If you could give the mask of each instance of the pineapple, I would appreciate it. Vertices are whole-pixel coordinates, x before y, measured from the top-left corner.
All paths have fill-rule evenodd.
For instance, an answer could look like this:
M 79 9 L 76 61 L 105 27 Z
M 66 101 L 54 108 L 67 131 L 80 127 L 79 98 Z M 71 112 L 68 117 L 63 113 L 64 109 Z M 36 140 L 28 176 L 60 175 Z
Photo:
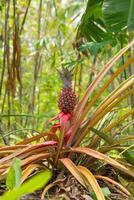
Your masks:
M 58 100 L 58 106 L 61 111 L 65 114 L 70 113 L 73 111 L 76 104 L 76 96 L 73 90 L 72 85 L 72 72 L 67 69 L 68 68 L 63 68 L 62 71 L 59 72 L 60 76 L 61 79 L 63 84 L 62 88 L 62 92 L 61 90 Z

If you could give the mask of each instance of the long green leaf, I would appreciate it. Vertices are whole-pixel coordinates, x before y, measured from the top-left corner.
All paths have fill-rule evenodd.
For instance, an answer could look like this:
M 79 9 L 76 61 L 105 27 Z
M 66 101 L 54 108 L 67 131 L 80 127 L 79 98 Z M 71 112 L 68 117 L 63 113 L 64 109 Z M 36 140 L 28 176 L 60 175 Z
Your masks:
M 80 25 L 78 29 L 77 35 L 77 39 L 82 38 L 80 37 L 84 37 L 89 41 L 96 41 L 101 42 L 99 41 L 104 41 L 104 38 L 110 38 L 111 34 L 107 33 L 105 29 L 105 25 L 103 20 L 102 19 L 102 0 L 96 0 L 98 1 L 93 0 L 89 0 L 87 4 L 86 10 L 85 11 L 82 17 Z
M 13 161 L 12 166 L 11 166 L 7 175 L 6 182 L 7 189 L 13 189 L 14 187 L 18 188 L 20 186 L 21 180 L 21 173 L 20 160 L 17 158 L 13 159 Z
M 35 175 L 30 179 L 19 187 L 5 193 L 0 199 L 1 200 L 7 200 L 12 199 L 10 200 L 15 200 L 26 194 L 31 193 L 39 189 L 45 185 L 46 185 L 49 180 L 50 180 L 52 176 L 52 172 L 48 170 L 44 171 L 43 171 Z

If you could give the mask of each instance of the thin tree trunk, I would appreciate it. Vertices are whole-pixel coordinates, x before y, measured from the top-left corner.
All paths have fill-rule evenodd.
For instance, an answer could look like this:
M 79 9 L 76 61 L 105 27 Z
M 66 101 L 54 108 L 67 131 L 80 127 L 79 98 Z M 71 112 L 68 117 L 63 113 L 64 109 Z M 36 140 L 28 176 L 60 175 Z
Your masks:
M 28 12 L 31 2 L 31 0 L 29 0 L 28 3 L 24 17 L 22 21 L 22 22 L 19 33 L 21 36 L 21 34 L 23 30 L 26 19 Z
M 20 35 L 22 34 L 26 20 L 28 13 L 31 2 L 31 0 L 29 0 L 27 6 L 23 19 L 21 24 L 19 28 L 19 20 L 17 24 L 18 24 L 18 31 L 19 39 L 20 43 L 19 41 L 20 56 L 20 67 L 21 65 L 21 42 Z M 19 95 L 20 109 L 20 113 L 22 113 L 22 88 L 20 84 L 19 89 Z M 23 120 L 21 117 L 20 122 L 21 126 L 23 124 Z M 27 117 L 26 120 L 27 122 Z M 19 16 L 18 17 L 19 19 Z
M 2 94 L 3 81 L 5 72 L 6 64 L 6 60 L 7 48 L 7 44 L 8 30 L 9 13 L 10 7 L 10 0 L 7 0 L 5 4 L 5 20 L 4 35 L 4 48 L 3 59 L 3 63 L 1 76 L 0 85 L 0 98 Z
M 6 61 L 7 59 L 6 63 L 7 62 L 8 75 L 7 86 L 6 84 L 7 90 L 7 95 L 8 109 L 8 130 L 10 130 L 10 123 L 11 125 L 10 121 L 11 107 L 11 98 L 10 85 L 9 87 L 10 81 L 9 82 L 10 74 L 10 54 L 9 39 L 9 29 L 6 31 L 8 31 L 7 46 Z
M 35 64 L 34 73 L 33 82 L 32 97 L 30 104 L 30 110 L 33 114 L 34 113 L 35 103 L 35 95 L 36 85 L 38 77 L 39 69 L 40 69 L 41 57 L 39 50 L 36 54 L 35 59 Z M 40 2 L 38 12 L 38 32 L 37 39 L 40 40 L 41 28 L 41 21 L 42 5 L 42 0 L 40 0 Z
M 28 112 L 32 112 L 30 113 L 34 114 L 35 108 L 35 99 L 36 87 L 39 71 L 40 69 L 42 56 L 41 56 L 39 51 L 38 50 L 37 48 L 37 52 L 35 56 L 35 65 L 34 70 L 33 85 L 32 92 L 29 105 L 28 108 Z M 38 31 L 37 38 L 38 42 L 40 40 L 41 32 L 41 23 L 42 7 L 42 0 L 40 0 L 38 12 Z M 25 126 L 27 125 L 28 119 L 27 117 L 26 119 Z M 33 125 L 34 123 L 34 119 L 32 123 Z
M 10 61 L 10 55 L 9 38 L 9 15 L 10 5 L 10 1 L 7 1 L 7 4 L 5 8 L 5 29 L 4 46 L 3 61 L 3 65 L 1 79 L 1 83 L 0 94 L 2 94 L 2 90 L 3 80 L 6 68 L 6 66 L 8 71 L 9 71 Z M 10 93 L 10 91 L 8 89 L 8 83 L 6 83 L 5 86 L 5 90 L 2 104 L 1 113 L 1 115 L 4 111 L 4 107 L 6 100 L 6 96 L 7 98 L 7 102 L 8 106 L 7 113 L 8 111 L 8 115 L 7 126 L 9 131 L 10 127 L 10 115 L 9 117 L 11 110 Z M 0 130 L 2 137 L 3 140 L 6 145 L 8 145 L 9 144 L 8 137 L 4 137 L 5 132 L 3 127 L 4 127 L 2 122 L 2 118 L 0 121 L 1 126 L 0 124 Z
M 60 52 L 60 57 L 62 67 L 63 65 L 63 56 L 62 45 L 61 40 L 62 40 L 60 27 L 58 27 L 58 33 L 57 38 L 58 44 L 58 48 Z M 55 14 L 57 18 L 59 18 L 58 13 L 58 11 L 55 0 L 53 0 L 53 5 L 55 10 Z

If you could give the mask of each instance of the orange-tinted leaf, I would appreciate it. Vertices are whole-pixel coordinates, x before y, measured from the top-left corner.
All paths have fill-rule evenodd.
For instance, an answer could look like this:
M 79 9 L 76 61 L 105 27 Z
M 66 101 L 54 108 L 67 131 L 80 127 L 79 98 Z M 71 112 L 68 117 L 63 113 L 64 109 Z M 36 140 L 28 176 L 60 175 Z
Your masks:
M 120 184 L 117 182 L 108 177 L 99 175 L 95 175 L 95 176 L 97 179 L 101 179 L 105 181 L 105 180 L 111 183 L 116 186 L 121 190 L 127 195 L 130 196 L 131 195 L 129 191 Z
M 87 179 L 88 184 L 91 185 L 91 186 L 95 193 L 98 200 L 105 200 L 105 198 L 100 187 L 92 173 L 86 168 L 82 166 L 79 166 L 77 167 L 80 172 L 81 172 L 85 179 Z
M 12 159 L 13 158 L 18 156 L 29 152 L 36 149 L 44 147 L 49 148 L 50 147 L 52 143 L 51 144 L 45 143 L 47 144 L 42 143 L 40 144 L 30 145 L 25 148 L 24 148 L 21 150 L 19 150 L 13 153 L 12 154 L 5 157 L 1 159 L 0 160 L 0 164 L 2 164 Z
M 38 161 L 42 160 L 46 158 L 51 157 L 51 154 L 49 153 L 39 153 L 41 154 L 31 156 L 23 160 L 22 159 L 21 166 L 26 166 L 28 164 L 36 163 Z
M 27 144 L 41 138 L 41 137 L 48 136 L 48 133 L 41 133 L 37 135 L 30 138 L 26 138 L 26 139 L 16 144 L 18 145 L 22 145 Z
M 68 158 L 62 158 L 64 159 L 60 159 L 60 160 L 64 165 L 70 172 L 79 182 L 79 183 L 85 187 L 87 190 L 87 186 L 86 183 L 82 177 L 81 174 L 78 169 L 76 165 Z
M 16 145 L 12 146 L 4 146 L 0 147 L 0 151 L 13 150 L 19 149 L 20 148 L 21 149 L 27 147 L 27 145 Z
M 71 148 L 72 151 L 75 152 L 83 153 L 95 158 L 99 159 L 113 166 L 123 172 L 130 175 L 130 176 L 134 177 L 134 172 L 132 171 L 131 171 L 124 166 L 118 162 L 111 158 L 106 155 L 94 150 L 89 148 L 78 147 L 76 148 Z
M 33 164 L 29 165 L 25 170 L 23 170 L 21 179 L 21 183 L 23 183 L 28 177 L 35 169 L 40 168 L 40 165 L 38 164 Z
M 127 45 L 127 46 L 122 49 L 112 58 L 105 64 L 103 68 L 98 75 L 94 81 L 90 84 L 85 93 L 85 94 L 82 99 L 79 103 L 75 112 L 74 119 L 75 117 L 78 118 L 80 113 L 81 113 L 85 106 L 89 97 L 92 93 L 96 87 L 100 82 L 106 74 L 108 71 L 121 56 L 132 46 L 134 45 L 134 39 L 132 42 Z
M 68 141 L 68 145 L 70 145 L 80 125 L 83 120 L 84 113 L 85 107 L 87 103 L 88 99 L 94 91 L 104 77 L 107 73 L 112 67 L 115 63 L 129 48 L 134 45 L 134 40 L 127 45 L 127 46 L 122 49 L 112 58 L 105 64 L 103 68 L 99 73 L 95 79 L 89 86 L 86 91 L 85 94 L 81 100 L 78 104 L 75 110 L 73 118 L 74 124 L 72 127 L 73 128 L 72 133 Z

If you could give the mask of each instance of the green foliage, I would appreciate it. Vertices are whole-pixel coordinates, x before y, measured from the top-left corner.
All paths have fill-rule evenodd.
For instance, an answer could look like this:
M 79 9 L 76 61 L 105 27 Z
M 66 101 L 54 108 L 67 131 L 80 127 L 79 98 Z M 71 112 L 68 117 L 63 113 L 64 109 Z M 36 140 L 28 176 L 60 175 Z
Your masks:
M 108 187 L 105 187 L 101 188 L 102 192 L 105 197 L 109 197 L 109 196 L 111 193 Z M 97 200 L 96 194 L 93 192 L 92 191 L 91 196 L 92 196 L 94 200 Z
M 15 188 L 12 190 L 5 193 L 0 199 L 1 200 L 10 200 L 8 199 L 16 200 L 22 196 L 26 194 L 31 193 L 39 189 L 48 183 L 48 182 L 51 178 L 52 176 L 52 172 L 50 170 L 46 170 L 41 172 L 40 172 L 37 174 L 33 176 L 27 181 L 20 186 L 19 188 Z
M 125 157 L 128 162 L 129 160 L 129 164 L 130 162 L 133 166 L 134 164 L 134 151 L 128 150 L 123 153 L 123 154 Z
M 21 180 L 21 173 L 20 160 L 18 158 L 14 158 L 11 166 L 9 169 L 6 179 L 6 185 L 8 190 L 12 190 L 14 188 L 18 188 L 20 186 Z
M 103 6 L 104 20 L 105 18 L 106 25 L 109 31 L 114 32 L 120 32 L 124 30 L 133 31 L 134 29 L 134 0 L 104 0 Z
M 111 193 L 108 187 L 104 187 L 102 188 L 101 188 L 103 193 L 105 197 L 108 197 Z
M 112 45 L 116 42 L 112 40 L 105 40 L 102 42 L 88 42 L 82 45 L 78 48 L 78 50 L 83 52 L 84 51 L 88 49 L 89 50 L 91 54 L 95 55 L 96 54 L 101 50 L 105 48 L 106 50 L 107 46 L 108 46 Z
M 89 41 L 96 41 L 98 42 L 112 38 L 116 38 L 120 40 L 120 35 L 127 34 L 122 37 L 124 37 L 128 34 L 124 31 L 133 31 L 134 29 L 134 0 L 103 0 L 96 1 L 92 0 L 88 0 L 87 7 L 85 12 L 82 18 L 81 23 L 78 30 L 77 38 L 84 37 Z
M 112 37 L 112 34 L 108 33 L 106 30 L 105 24 L 102 15 L 102 5 L 103 1 L 101 0 L 97 1 L 91 0 L 91 1 L 89 0 L 87 4 L 87 6 L 82 18 L 81 21 L 78 31 L 77 36 L 77 38 L 84 37 L 89 41 L 95 41 L 99 42 Z

